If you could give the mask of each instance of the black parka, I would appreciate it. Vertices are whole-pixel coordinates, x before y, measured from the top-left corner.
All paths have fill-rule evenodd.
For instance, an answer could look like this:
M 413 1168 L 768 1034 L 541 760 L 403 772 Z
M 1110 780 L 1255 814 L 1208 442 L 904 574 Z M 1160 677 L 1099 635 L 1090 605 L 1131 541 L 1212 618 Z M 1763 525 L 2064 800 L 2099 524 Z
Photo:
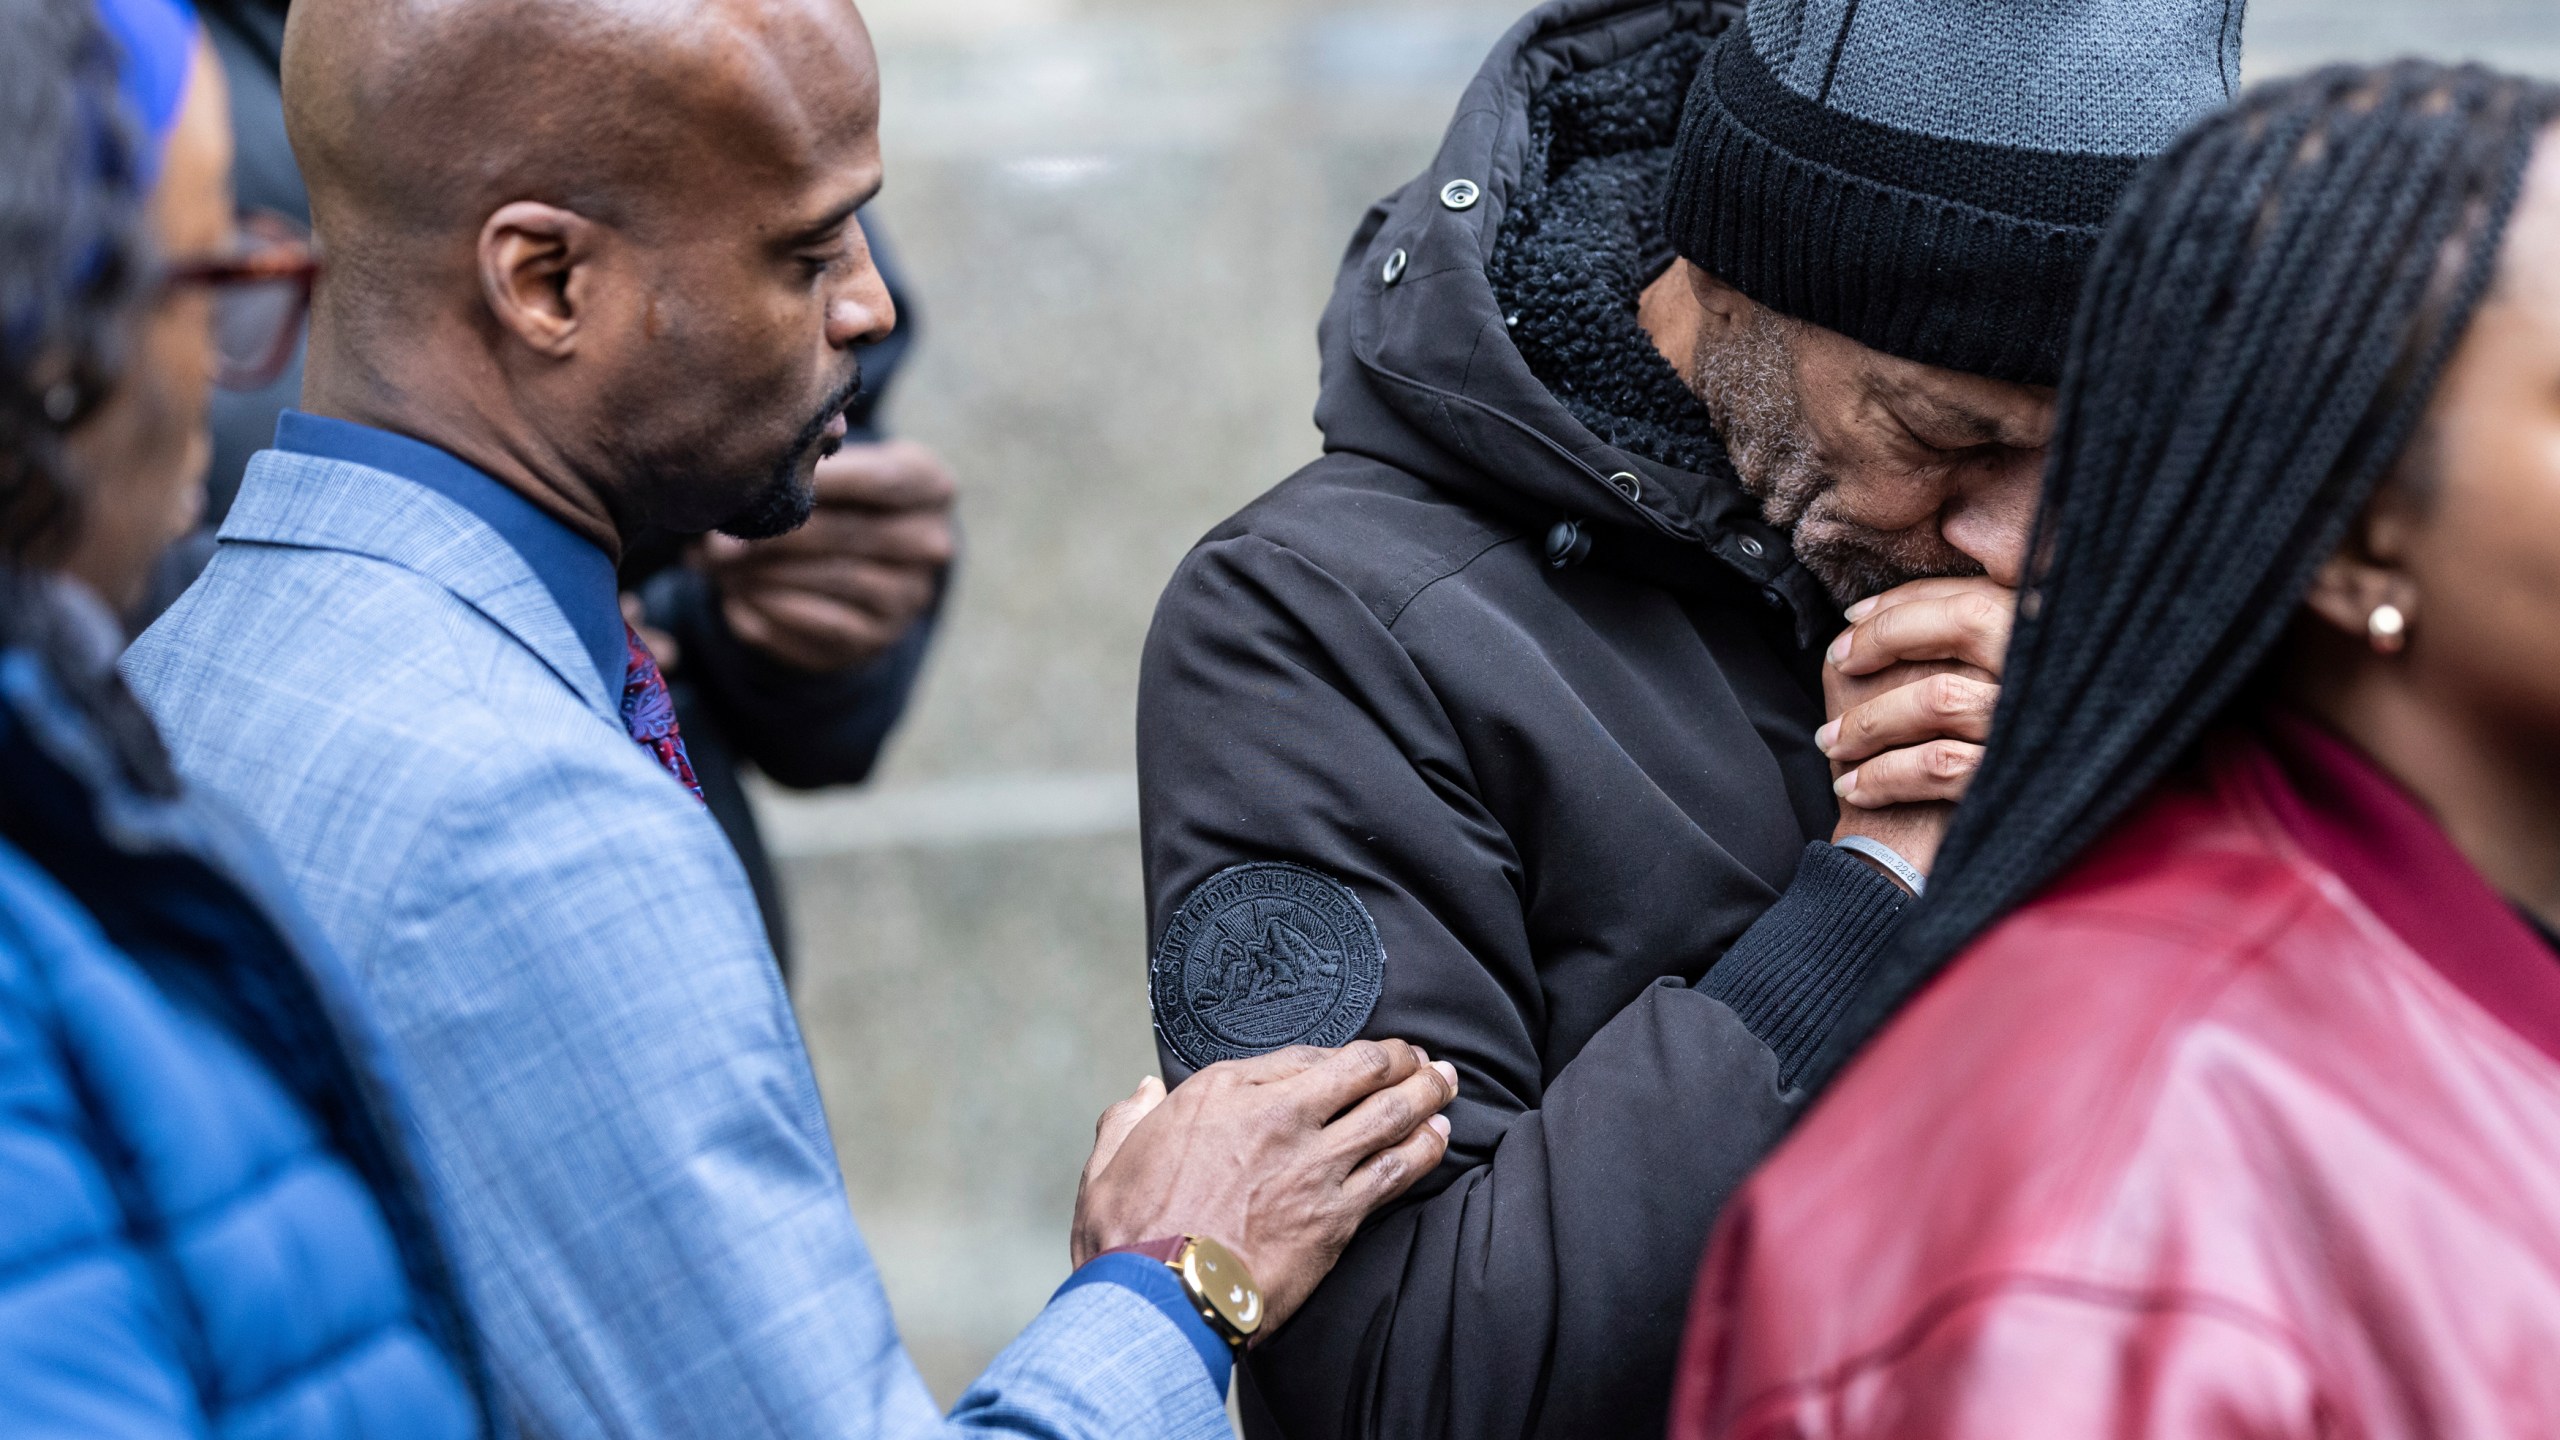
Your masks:
M 1449 1161 L 1361 1235 L 1307 1307 L 1248 1362 L 1247 1429 L 1299 1437 L 1657 1436 L 1694 1274 L 1716 1207 L 1793 1118 L 1791 1078 L 1897 920 L 1900 890 L 1827 844 L 1837 811 L 1812 733 L 1822 720 L 1817 662 L 1840 616 L 1720 458 L 1687 470 L 1603 441 L 1531 369 L 1487 272 L 1509 205 L 1539 182 L 1528 111 L 1544 87 L 1636 55 L 1676 32 L 1720 29 L 1739 7 L 1694 0 L 1559 0 L 1515 26 L 1470 87 L 1433 168 L 1369 214 L 1352 243 L 1322 328 L 1324 456 L 1214 531 L 1185 559 L 1161 600 L 1141 674 L 1139 753 L 1152 940 L 1161 950 L 1183 911 L 1234 893 L 1208 883 L 1236 866 L 1281 861 L 1339 882 L 1373 923 L 1383 958 L 1374 997 L 1327 977 L 1344 1025 L 1417 1042 L 1461 1072 Z M 1261 962 L 1355 973 L 1362 959 L 1290 939 Z M 1178 957 L 1158 959 L 1155 990 L 1161 1036 L 1187 1002 Z M 1216 1056 L 1175 1038 L 1166 1045 L 1168 1079 Z M 1272 1017 L 1314 1014 L 1299 984 Z

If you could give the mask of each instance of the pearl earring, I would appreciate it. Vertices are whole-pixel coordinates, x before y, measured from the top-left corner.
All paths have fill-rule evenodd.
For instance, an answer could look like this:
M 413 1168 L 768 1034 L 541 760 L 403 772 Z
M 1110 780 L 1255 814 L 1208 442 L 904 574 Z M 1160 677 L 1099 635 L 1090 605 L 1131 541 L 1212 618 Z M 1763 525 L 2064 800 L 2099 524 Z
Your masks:
M 2407 620 L 2404 614 L 2397 606 L 2385 603 L 2374 608 L 2368 616 L 2368 637 L 2373 650 L 2378 654 L 2389 655 L 2399 653 L 2406 645 Z

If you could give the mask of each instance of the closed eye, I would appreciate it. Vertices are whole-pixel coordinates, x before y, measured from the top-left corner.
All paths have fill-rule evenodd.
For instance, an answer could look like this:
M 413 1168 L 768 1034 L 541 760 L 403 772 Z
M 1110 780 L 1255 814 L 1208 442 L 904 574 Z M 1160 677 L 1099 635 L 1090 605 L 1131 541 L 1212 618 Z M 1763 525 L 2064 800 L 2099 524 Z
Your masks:
M 1896 411 L 1895 420 L 1904 438 L 1915 448 L 1947 462 L 1959 461 L 1981 452 L 2008 449 L 1994 440 L 1969 435 L 1958 436 L 1941 433 L 1923 434 L 1907 419 Z

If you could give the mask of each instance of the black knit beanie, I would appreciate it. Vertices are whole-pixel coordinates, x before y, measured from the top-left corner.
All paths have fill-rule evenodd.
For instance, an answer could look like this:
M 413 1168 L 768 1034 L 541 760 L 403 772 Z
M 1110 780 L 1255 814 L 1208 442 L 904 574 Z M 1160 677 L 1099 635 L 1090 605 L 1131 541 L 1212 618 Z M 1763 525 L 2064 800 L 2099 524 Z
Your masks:
M 1701 66 L 1687 101 L 1666 201 L 1666 232 L 1681 255 L 1764 305 L 1879 350 L 1928 364 L 2017 382 L 2056 383 L 2082 278 L 2106 218 L 2138 167 L 2187 124 L 2237 92 L 2243 0 L 1755 0 Z

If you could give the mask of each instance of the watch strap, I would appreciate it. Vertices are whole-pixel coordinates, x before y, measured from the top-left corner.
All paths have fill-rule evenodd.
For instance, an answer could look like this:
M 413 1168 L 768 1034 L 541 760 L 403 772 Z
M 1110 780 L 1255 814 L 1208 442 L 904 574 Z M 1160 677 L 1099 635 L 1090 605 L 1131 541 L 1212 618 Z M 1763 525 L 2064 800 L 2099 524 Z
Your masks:
M 1174 1235 L 1117 1247 L 1101 1253 L 1108 1254 L 1127 1253 L 1142 1256 L 1169 1266 L 1177 1265 L 1183 1247 L 1190 1242 L 1186 1235 Z
M 1240 1350 L 1251 1341 L 1252 1322 L 1243 1328 L 1220 1311 L 1219 1305 L 1199 1289 L 1193 1266 L 1203 1260 L 1213 1268 L 1232 1266 L 1235 1273 L 1225 1278 L 1230 1283 L 1240 1280 L 1246 1293 L 1253 1293 L 1250 1277 L 1244 1275 L 1241 1261 L 1215 1241 L 1204 1242 L 1190 1235 L 1177 1235 L 1118 1247 L 1104 1254 L 1130 1254 L 1150 1259 L 1167 1266 L 1195 1311 L 1228 1345 Z M 1212 1259 L 1203 1258 L 1199 1247 L 1205 1243 Z M 1253 1302 L 1257 1315 L 1260 1303 L 1257 1293 Z

